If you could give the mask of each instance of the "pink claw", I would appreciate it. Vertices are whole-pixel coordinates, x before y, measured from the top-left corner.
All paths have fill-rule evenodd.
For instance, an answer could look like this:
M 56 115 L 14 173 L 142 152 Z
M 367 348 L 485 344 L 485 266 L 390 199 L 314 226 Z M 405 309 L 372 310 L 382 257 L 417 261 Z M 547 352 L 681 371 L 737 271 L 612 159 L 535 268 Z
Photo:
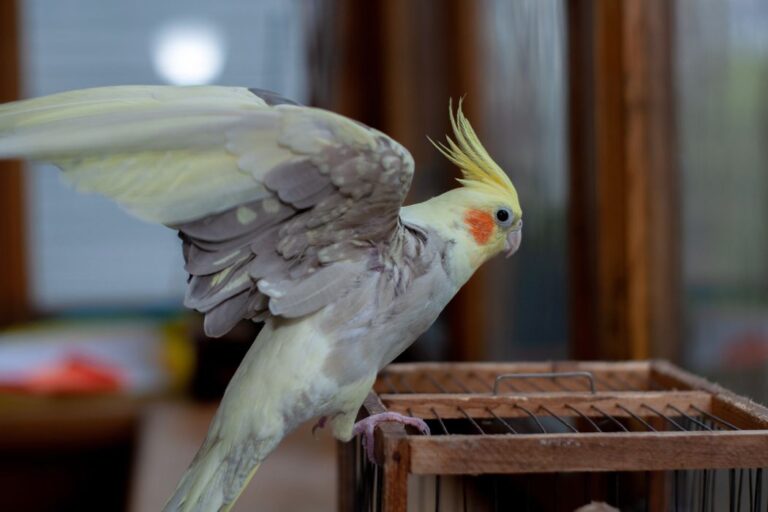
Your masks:
M 317 435 L 317 430 L 322 429 L 324 428 L 327 422 L 327 416 L 321 416 L 316 423 L 312 428 L 312 434 L 315 438 Z
M 389 422 L 395 422 L 415 427 L 424 435 L 429 435 L 430 431 L 429 427 L 422 419 L 393 412 L 384 412 L 367 417 L 354 425 L 353 430 L 354 435 L 363 434 L 362 443 L 367 455 L 369 461 L 374 465 L 374 430 L 380 423 Z

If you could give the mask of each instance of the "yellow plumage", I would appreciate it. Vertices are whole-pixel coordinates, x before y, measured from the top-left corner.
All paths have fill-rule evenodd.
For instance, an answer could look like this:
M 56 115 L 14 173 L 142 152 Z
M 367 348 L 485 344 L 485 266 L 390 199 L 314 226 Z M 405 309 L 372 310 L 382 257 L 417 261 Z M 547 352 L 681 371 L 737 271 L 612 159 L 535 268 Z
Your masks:
M 480 141 L 469 121 L 462 112 L 462 105 L 463 99 L 460 99 L 455 116 L 452 105 L 449 101 L 449 113 L 452 129 L 456 140 L 446 137 L 447 145 L 429 140 L 443 155 L 460 168 L 463 178 L 457 179 L 461 184 L 469 188 L 481 189 L 485 193 L 492 195 L 502 195 L 512 203 L 515 214 L 520 215 L 521 210 L 516 189 L 507 175 L 491 157 Z
M 378 373 L 424 331 L 481 264 L 501 252 L 513 254 L 521 243 L 522 211 L 512 182 L 486 151 L 459 105 L 456 112 L 449 106 L 454 138 L 435 146 L 463 171 L 462 186 L 421 203 L 401 209 L 415 165 L 407 151 L 387 136 L 331 112 L 279 102 L 273 104 L 244 88 L 206 87 L 121 87 L 77 91 L 0 106 L 0 158 L 22 157 L 54 162 L 79 190 L 107 195 L 139 217 L 177 227 L 183 237 L 190 284 L 186 304 L 206 313 L 206 329 L 219 336 L 243 317 L 265 319 L 264 327 L 230 383 L 206 439 L 166 507 L 167 512 L 227 512 L 257 468 L 287 432 L 315 416 L 327 417 L 334 436 L 343 441 L 360 432 L 370 439 L 377 421 L 398 421 L 413 424 L 415 418 L 368 418 L 356 425 L 357 412 Z

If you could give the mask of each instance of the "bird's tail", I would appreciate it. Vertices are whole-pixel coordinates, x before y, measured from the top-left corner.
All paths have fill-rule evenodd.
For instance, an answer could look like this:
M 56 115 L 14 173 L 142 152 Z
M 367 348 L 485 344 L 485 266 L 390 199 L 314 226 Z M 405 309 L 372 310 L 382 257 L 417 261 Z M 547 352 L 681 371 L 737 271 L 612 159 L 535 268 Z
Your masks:
M 282 434 L 268 439 L 245 438 L 232 442 L 224 438 L 209 435 L 180 481 L 173 495 L 162 512 L 225 512 L 230 509 L 257 470 L 260 464 L 281 440 Z
M 317 396 L 308 387 L 308 383 L 324 359 L 316 356 L 313 347 L 318 344 L 313 328 L 304 321 L 285 321 L 278 330 L 274 325 L 275 321 L 271 318 L 266 323 L 230 382 L 204 442 L 165 508 L 163 512 L 223 512 L 229 510 L 259 466 L 287 434 L 300 424 L 317 415 L 318 412 L 306 396 Z

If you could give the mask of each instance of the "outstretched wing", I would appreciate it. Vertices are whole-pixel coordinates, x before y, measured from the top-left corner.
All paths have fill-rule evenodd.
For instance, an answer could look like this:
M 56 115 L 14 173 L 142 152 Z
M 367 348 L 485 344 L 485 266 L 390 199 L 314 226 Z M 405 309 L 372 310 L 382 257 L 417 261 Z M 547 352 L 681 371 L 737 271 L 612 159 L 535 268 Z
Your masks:
M 206 313 L 205 328 L 210 335 L 222 335 L 242 318 L 262 319 L 270 315 L 297 317 L 312 313 L 349 292 L 368 263 L 366 255 L 387 245 L 399 230 L 399 209 L 409 187 L 414 165 L 410 154 L 388 136 L 331 112 L 295 105 L 263 91 L 220 87 L 115 87 L 72 92 L 0 106 L 0 157 L 19 157 L 53 161 L 79 190 L 107 195 L 137 216 L 177 228 L 184 243 L 185 260 L 190 279 L 185 305 Z

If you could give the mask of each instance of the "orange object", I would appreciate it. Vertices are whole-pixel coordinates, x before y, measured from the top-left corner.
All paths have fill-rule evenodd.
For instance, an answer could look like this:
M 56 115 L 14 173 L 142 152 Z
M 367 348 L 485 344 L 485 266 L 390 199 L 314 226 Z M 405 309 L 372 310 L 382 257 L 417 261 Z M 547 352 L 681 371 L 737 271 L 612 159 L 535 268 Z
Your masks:
M 9 391 L 36 394 L 72 394 L 117 392 L 125 387 L 125 379 L 122 373 L 118 368 L 80 356 L 71 356 L 48 367 L 43 367 L 32 372 L 27 377 L 6 381 L 0 381 L 0 391 Z

